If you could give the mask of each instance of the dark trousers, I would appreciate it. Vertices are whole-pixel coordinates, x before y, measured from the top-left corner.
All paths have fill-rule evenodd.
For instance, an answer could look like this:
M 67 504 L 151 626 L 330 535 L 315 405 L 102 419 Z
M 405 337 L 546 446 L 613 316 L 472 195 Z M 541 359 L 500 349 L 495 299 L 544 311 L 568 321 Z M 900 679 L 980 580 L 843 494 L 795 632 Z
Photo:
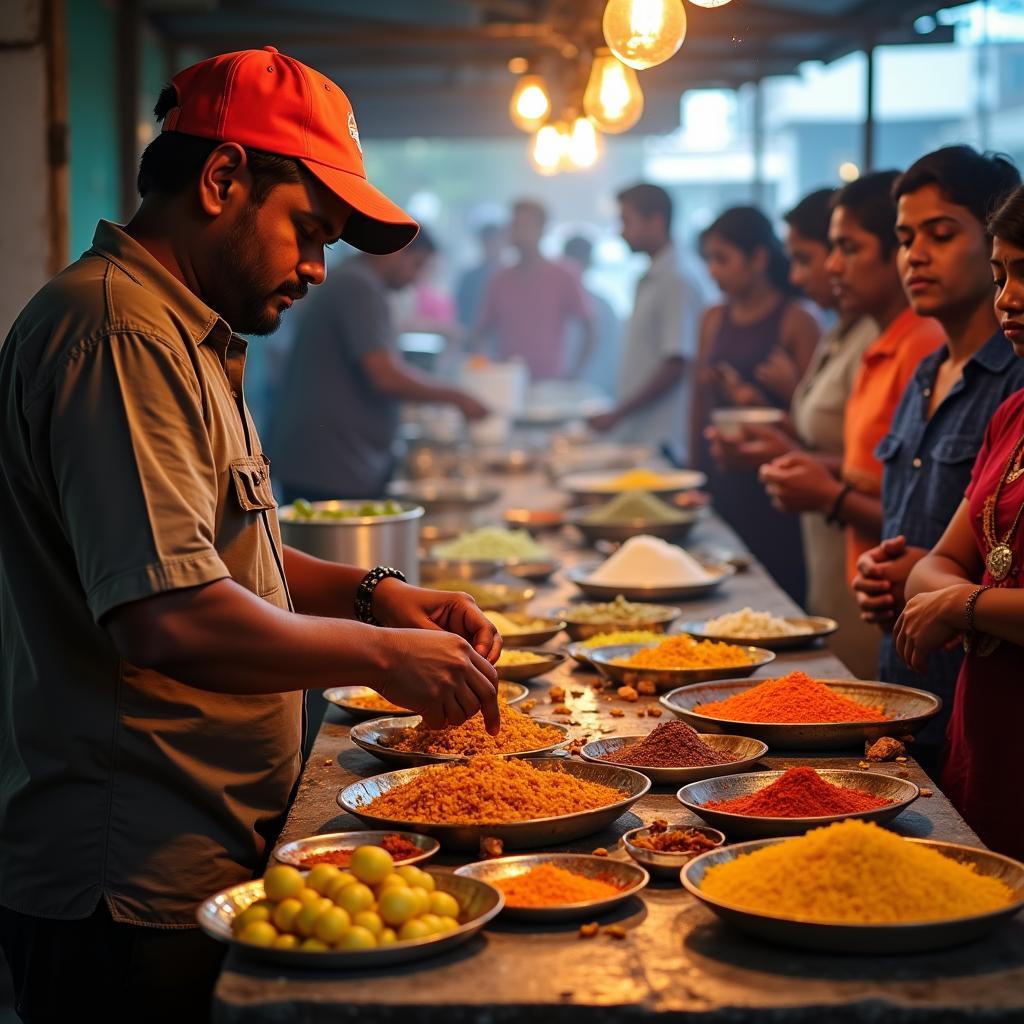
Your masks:
M 75 921 L 59 921 L 29 916 L 0 907 L 0 941 L 13 977 L 16 1013 L 27 1024 L 63 1024 L 77 1020 L 95 1020 L 119 1024 L 128 1022 L 202 1024 L 209 1020 L 213 988 L 223 959 L 224 948 L 197 929 L 161 929 L 114 922 L 103 900 L 90 917 Z

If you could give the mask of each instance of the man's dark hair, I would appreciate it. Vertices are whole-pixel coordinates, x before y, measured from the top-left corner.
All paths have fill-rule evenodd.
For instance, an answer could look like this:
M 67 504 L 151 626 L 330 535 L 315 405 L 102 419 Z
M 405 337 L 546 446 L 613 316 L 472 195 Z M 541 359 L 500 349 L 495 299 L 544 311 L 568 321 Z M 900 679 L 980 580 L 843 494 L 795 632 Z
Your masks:
M 783 218 L 788 225 L 800 235 L 807 239 L 828 247 L 829 243 L 828 233 L 833 199 L 836 189 L 824 188 L 810 193 L 803 198 L 791 210 L 784 214 Z
M 1009 157 L 1001 154 L 980 153 L 966 145 L 956 145 L 939 149 L 922 157 L 897 179 L 893 187 L 894 200 L 913 193 L 930 184 L 936 184 L 948 202 L 967 208 L 980 224 L 985 225 L 990 215 L 1014 188 L 1021 183 L 1020 173 Z
M 138 192 L 143 198 L 152 193 L 170 197 L 179 194 L 198 174 L 212 151 L 221 143 L 215 140 L 170 131 L 160 133 L 147 147 L 141 157 L 137 181 Z M 295 184 L 302 180 L 297 160 L 245 147 L 248 165 L 253 178 L 252 200 L 257 206 L 262 205 L 275 186 L 282 184 Z M 162 89 L 154 109 L 154 115 L 159 122 L 178 103 L 176 89 L 171 83 Z
M 672 200 L 667 191 L 659 186 L 647 183 L 638 183 L 619 192 L 616 198 L 620 204 L 628 205 L 644 217 L 659 216 L 663 218 L 667 232 L 671 228 L 673 209 Z
M 438 246 L 434 237 L 425 227 L 421 225 L 418 232 L 411 242 L 406 246 L 404 251 L 416 252 L 421 251 L 431 254 L 438 252 Z
M 989 219 L 987 224 L 988 234 L 993 238 L 997 237 L 1017 248 L 1024 249 L 1024 186 L 1018 186 L 1012 190 Z
M 878 238 L 882 256 L 888 258 L 895 249 L 897 242 L 895 234 L 896 212 L 896 203 L 893 197 L 893 187 L 900 174 L 898 170 L 887 170 L 867 174 L 846 185 L 835 194 L 832 203 L 832 209 L 841 207 L 849 212 L 863 229 Z
M 533 199 L 521 199 L 514 202 L 513 207 L 513 215 L 524 213 L 535 218 L 539 223 L 542 228 L 546 225 L 548 217 L 547 208 L 540 202 Z
M 585 267 L 589 266 L 592 258 L 593 246 L 590 240 L 581 235 L 574 235 L 565 242 L 563 249 L 564 256 L 574 260 Z

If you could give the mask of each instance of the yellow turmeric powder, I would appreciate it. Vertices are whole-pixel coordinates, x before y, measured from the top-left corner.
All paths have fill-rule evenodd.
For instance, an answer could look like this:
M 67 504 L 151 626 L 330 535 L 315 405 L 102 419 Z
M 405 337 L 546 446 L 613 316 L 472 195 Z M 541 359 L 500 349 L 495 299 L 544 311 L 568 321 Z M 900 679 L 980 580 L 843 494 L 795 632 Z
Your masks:
M 752 912 L 825 923 L 875 924 L 918 922 L 957 918 L 996 910 L 1011 903 L 1017 895 L 999 879 L 979 874 L 972 867 L 958 862 L 930 848 L 909 841 L 874 824 L 849 819 L 781 843 L 769 846 L 708 869 L 700 888 L 712 898 Z
M 497 880 L 494 884 L 504 893 L 507 905 L 511 907 L 546 907 L 585 902 L 614 897 L 621 891 L 608 881 L 589 877 L 572 872 L 551 863 L 543 863 L 529 871 L 519 875 Z

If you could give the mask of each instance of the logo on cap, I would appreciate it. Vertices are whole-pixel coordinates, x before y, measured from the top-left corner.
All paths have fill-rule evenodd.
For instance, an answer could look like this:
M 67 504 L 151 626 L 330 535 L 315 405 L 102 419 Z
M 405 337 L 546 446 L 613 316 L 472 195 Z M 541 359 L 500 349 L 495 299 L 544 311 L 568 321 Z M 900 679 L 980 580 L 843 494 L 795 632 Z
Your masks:
M 351 110 L 348 115 L 347 125 L 349 134 L 354 141 L 361 154 L 362 150 L 359 133 L 354 114 Z

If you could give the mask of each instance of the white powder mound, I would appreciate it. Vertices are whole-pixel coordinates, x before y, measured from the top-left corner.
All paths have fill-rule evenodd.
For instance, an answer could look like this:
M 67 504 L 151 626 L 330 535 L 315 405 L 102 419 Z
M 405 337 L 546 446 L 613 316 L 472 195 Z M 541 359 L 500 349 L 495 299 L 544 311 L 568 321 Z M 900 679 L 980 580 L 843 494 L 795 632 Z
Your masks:
M 691 555 L 681 548 L 649 535 L 640 535 L 630 539 L 590 575 L 591 582 L 614 586 L 669 586 L 687 583 L 704 582 L 712 578 Z

